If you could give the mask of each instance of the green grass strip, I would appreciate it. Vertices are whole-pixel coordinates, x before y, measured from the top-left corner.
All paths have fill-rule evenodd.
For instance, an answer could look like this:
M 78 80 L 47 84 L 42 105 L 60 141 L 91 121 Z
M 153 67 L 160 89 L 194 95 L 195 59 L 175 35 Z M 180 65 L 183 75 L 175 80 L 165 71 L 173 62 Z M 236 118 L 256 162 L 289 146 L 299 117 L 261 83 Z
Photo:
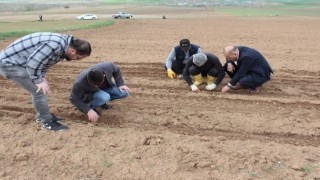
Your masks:
M 112 25 L 115 22 L 111 20 L 94 20 L 96 21 L 88 20 L 81 21 L 77 20 L 59 20 L 55 21 L 47 21 L 39 22 L 31 21 L 25 22 L 27 21 L 21 22 L 0 22 L 0 26 L 2 27 L 0 31 L 0 38 L 1 40 L 13 37 L 20 37 L 31 33 L 38 32 L 58 32 L 71 31 L 90 28 L 97 28 L 104 27 Z

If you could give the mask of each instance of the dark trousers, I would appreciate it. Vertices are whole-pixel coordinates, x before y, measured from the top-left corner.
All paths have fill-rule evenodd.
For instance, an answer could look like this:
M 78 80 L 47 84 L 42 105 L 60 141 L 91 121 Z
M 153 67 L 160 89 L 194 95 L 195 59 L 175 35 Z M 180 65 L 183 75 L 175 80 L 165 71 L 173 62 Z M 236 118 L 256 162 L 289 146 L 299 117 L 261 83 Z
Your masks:
M 218 75 L 218 71 L 214 68 L 212 68 L 208 70 L 203 70 L 199 67 L 195 66 L 191 66 L 189 69 L 190 75 L 193 76 L 197 75 L 201 73 L 202 76 L 205 77 L 208 75 L 212 76 L 213 77 L 217 77 Z
M 247 88 L 254 89 L 259 86 L 261 86 L 261 84 L 258 84 L 253 81 L 253 76 L 250 74 L 247 75 L 239 80 L 239 83 L 242 87 Z
M 260 82 L 256 82 L 255 79 L 262 79 L 262 77 L 256 74 L 251 73 L 253 74 L 248 74 L 240 79 L 239 82 L 240 85 L 244 88 L 256 89 L 256 87 L 258 87 L 262 85 L 263 83 L 267 81 L 268 80 L 264 80 Z M 235 68 L 234 72 L 231 72 L 227 71 L 227 62 L 223 67 L 225 71 L 229 76 L 231 78 L 233 78 L 236 73 L 238 69 L 236 65 L 233 63 L 231 64 L 233 64 Z
M 239 84 L 244 87 L 252 89 L 255 89 L 265 83 L 270 80 L 270 77 L 266 76 L 264 76 L 264 77 L 259 74 L 253 73 L 249 73 L 251 74 L 248 74 L 244 77 L 239 80 Z
M 177 61 L 173 61 L 172 64 L 172 68 L 171 66 L 172 71 L 173 71 L 177 74 L 182 74 L 185 67 L 185 64 L 176 62 Z M 165 64 L 164 66 L 167 71 L 167 68 Z

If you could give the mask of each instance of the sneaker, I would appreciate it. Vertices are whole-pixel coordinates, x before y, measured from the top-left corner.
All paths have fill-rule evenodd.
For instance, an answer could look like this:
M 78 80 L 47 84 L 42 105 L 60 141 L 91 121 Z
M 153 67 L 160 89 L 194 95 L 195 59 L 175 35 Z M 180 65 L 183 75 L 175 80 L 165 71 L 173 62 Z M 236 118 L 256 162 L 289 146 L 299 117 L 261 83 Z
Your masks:
M 50 114 L 52 115 L 52 119 L 51 120 L 55 122 L 59 122 L 59 123 L 64 120 L 63 118 L 55 116 L 54 114 Z M 38 119 L 37 117 L 36 122 L 40 123 L 41 121 L 39 117 Z
M 107 104 L 105 104 L 101 106 L 100 105 L 101 109 L 107 110 L 112 108 L 113 107 Z
M 68 129 L 69 129 L 68 126 L 63 125 L 58 122 L 54 121 L 51 120 L 51 121 L 47 123 L 43 123 L 42 126 L 43 124 L 43 128 L 45 128 L 49 130 L 56 131 L 62 131 Z

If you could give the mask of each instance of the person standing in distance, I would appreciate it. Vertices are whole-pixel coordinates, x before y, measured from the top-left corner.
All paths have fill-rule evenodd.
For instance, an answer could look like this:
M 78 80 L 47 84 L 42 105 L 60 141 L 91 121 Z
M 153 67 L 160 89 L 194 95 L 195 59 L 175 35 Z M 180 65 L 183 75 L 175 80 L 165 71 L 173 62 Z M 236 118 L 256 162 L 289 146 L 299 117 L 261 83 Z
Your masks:
M 4 77 L 11 80 L 31 94 L 34 108 L 36 112 L 37 116 L 36 120 L 46 129 L 54 131 L 59 131 L 69 128 L 59 123 L 61 119 L 50 113 L 47 101 L 47 95 L 49 91 L 49 84 L 45 77 L 48 69 L 55 64 L 65 59 L 68 61 L 75 60 L 80 60 L 90 55 L 91 53 L 91 44 L 85 40 L 77 39 L 71 35 L 47 32 L 39 32 L 27 35 L 16 40 L 3 50 L 0 53 L 0 74 Z

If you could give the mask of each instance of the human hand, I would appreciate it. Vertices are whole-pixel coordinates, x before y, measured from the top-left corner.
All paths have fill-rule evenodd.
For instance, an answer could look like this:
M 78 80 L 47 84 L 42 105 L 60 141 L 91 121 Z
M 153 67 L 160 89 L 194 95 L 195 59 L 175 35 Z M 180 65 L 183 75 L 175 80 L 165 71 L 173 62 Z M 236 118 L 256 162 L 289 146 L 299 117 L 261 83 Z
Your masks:
M 190 87 L 193 92 L 200 92 L 200 91 L 196 85 L 194 84 L 193 83 Z
M 46 80 L 44 80 L 44 81 L 38 84 L 35 84 L 38 88 L 36 92 L 37 93 L 41 90 L 42 90 L 44 95 L 46 95 L 48 93 L 49 89 L 49 87 Z
M 213 84 L 209 84 L 204 88 L 209 91 L 216 89 L 214 88 L 216 88 L 216 84 L 212 83 Z
M 223 87 L 221 92 L 224 93 L 226 93 L 229 89 L 230 91 L 230 87 L 226 85 L 226 86 Z
M 100 116 L 96 113 L 98 112 L 96 112 L 92 109 L 90 109 L 87 114 L 88 116 L 88 120 L 94 123 L 96 123 L 99 117 Z
M 172 71 L 172 69 L 168 69 L 167 72 L 168 77 L 172 79 L 175 77 L 175 73 L 176 72 Z
M 123 92 L 123 91 L 127 91 L 126 92 L 128 95 L 130 91 L 130 89 L 125 85 L 117 87 L 119 88 L 119 90 Z
M 234 65 L 232 63 L 228 63 L 227 66 L 227 71 L 232 72 L 233 73 L 235 69 Z

